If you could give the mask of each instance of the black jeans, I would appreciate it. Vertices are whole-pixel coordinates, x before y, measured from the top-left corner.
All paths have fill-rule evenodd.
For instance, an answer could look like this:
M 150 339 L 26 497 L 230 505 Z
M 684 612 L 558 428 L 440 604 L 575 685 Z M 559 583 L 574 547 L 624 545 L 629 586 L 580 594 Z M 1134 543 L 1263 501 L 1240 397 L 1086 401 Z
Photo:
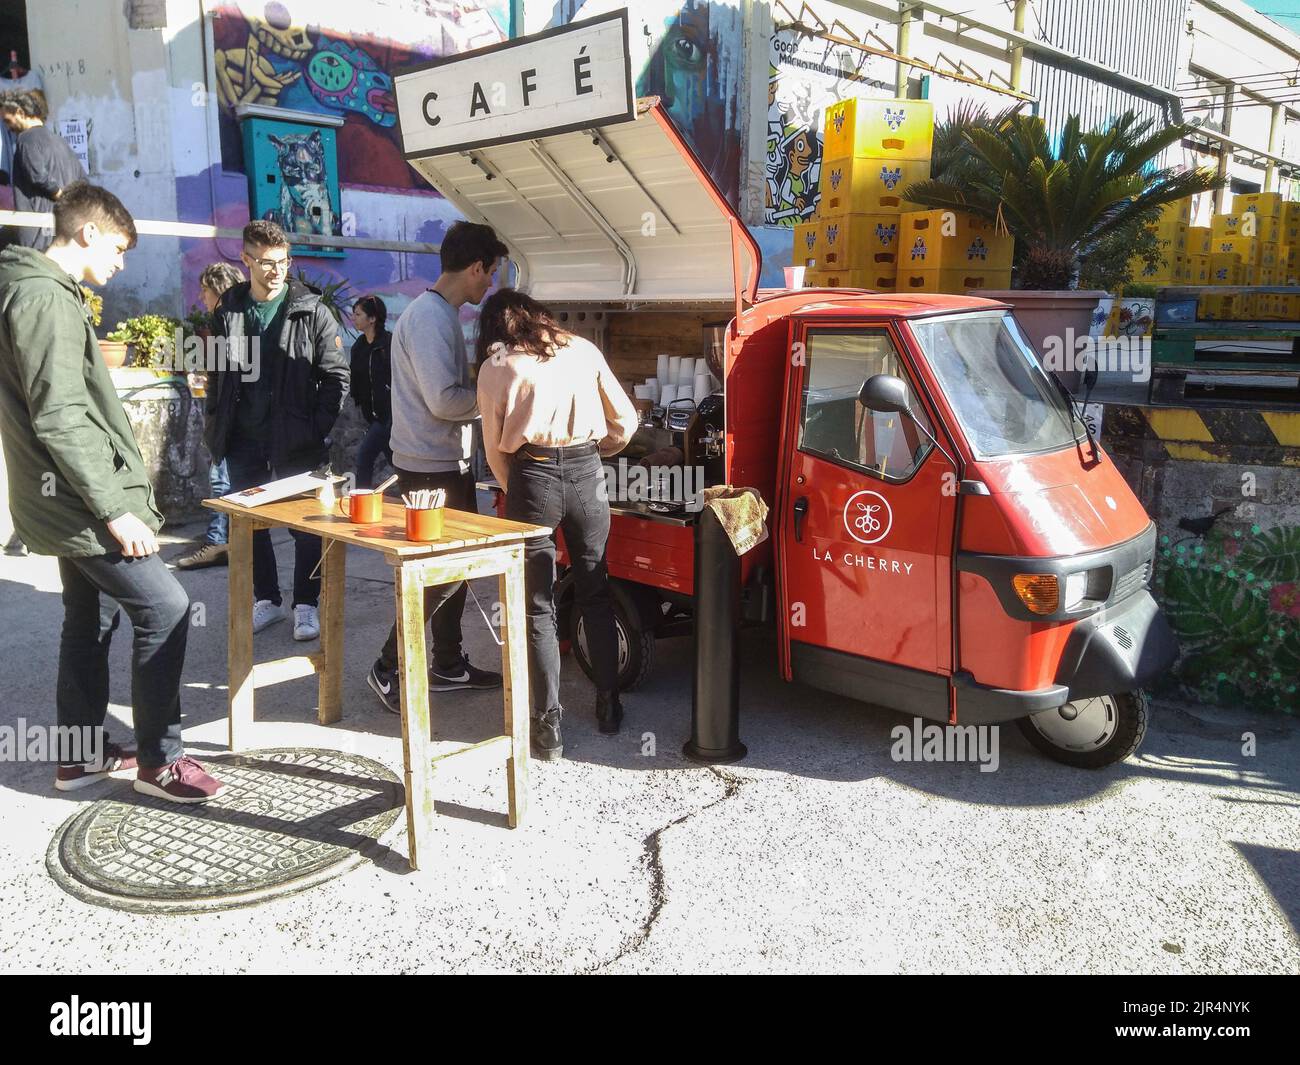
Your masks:
M 512 456 L 506 498 L 506 518 L 543 525 L 562 531 L 574 576 L 575 608 L 582 616 L 587 648 L 598 691 L 613 692 L 617 687 L 617 641 L 606 561 L 606 550 L 610 527 L 610 513 L 603 480 L 603 469 L 595 443 L 558 448 L 524 445 Z M 537 714 L 559 706 L 560 661 L 554 595 L 557 548 L 555 534 L 525 541 L 528 649 L 533 711 Z
M 375 487 L 374 468 L 377 459 L 382 453 L 391 464 L 394 457 L 390 445 L 391 423 L 380 421 L 372 422 L 357 449 L 355 479 L 357 488 L 368 489 Z
M 432 586 L 425 589 L 424 614 L 431 630 L 434 667 L 440 669 L 453 669 L 462 661 L 462 634 L 461 621 L 467 594 L 467 585 L 462 581 L 455 584 Z M 445 489 L 447 508 L 473 513 L 477 512 L 476 488 L 472 474 L 453 471 L 439 473 L 398 471 L 398 489 L 403 494 L 422 489 Z M 379 662 L 387 670 L 397 669 L 398 661 L 398 634 L 395 624 L 380 654 Z
M 60 645 L 56 696 L 57 724 L 70 727 L 102 727 L 106 716 L 109 696 L 109 652 L 112 635 L 120 621 L 119 603 L 134 628 L 131 693 L 139 766 L 154 768 L 168 764 L 183 755 L 179 691 L 188 635 L 189 596 L 157 554 L 141 558 L 126 558 L 116 553 L 100 556 L 59 559 L 64 617 Z
M 276 479 L 306 472 L 312 467 L 272 469 L 260 443 L 232 436 L 226 460 L 231 492 L 237 492 Z M 320 537 L 290 529 L 295 546 L 293 605 L 318 606 L 321 583 L 318 568 L 322 553 L 322 542 Z M 274 550 L 269 529 L 259 529 L 253 532 L 253 587 L 255 600 L 269 600 L 278 606 L 282 602 Z

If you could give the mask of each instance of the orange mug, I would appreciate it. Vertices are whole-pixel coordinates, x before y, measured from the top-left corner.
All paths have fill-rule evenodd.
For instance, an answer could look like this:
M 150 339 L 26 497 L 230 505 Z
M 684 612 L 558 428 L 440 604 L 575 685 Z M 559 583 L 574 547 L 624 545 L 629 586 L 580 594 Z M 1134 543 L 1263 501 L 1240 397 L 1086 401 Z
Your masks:
M 336 504 L 339 511 L 349 517 L 350 521 L 357 524 L 374 524 L 382 521 L 383 511 L 383 495 L 372 491 L 352 492 L 339 499 Z
M 429 542 L 437 540 L 442 536 L 443 516 L 443 508 L 419 509 L 406 508 L 406 538 L 411 541 L 422 542 Z

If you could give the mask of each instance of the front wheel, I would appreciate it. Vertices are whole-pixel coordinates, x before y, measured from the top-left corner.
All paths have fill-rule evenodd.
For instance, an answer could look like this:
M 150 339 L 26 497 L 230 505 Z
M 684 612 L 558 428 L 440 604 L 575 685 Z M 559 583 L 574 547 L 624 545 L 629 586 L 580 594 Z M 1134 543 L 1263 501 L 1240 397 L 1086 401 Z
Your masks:
M 1073 701 L 1060 708 L 1041 712 L 1016 721 L 1022 732 L 1035 748 L 1058 762 L 1080 768 L 1100 768 L 1122 761 L 1137 751 L 1145 735 L 1150 714 L 1147 696 L 1141 690 Z

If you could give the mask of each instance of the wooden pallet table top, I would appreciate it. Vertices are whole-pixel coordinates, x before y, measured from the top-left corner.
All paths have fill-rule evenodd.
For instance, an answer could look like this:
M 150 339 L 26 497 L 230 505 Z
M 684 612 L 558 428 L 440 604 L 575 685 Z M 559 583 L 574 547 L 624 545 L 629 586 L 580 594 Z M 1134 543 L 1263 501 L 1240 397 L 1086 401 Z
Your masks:
M 406 540 L 405 506 L 385 499 L 382 520 L 372 525 L 354 524 L 339 512 L 324 510 L 316 498 L 301 497 L 250 508 L 218 499 L 203 500 L 203 506 L 240 518 L 252 519 L 259 523 L 286 527 L 338 540 L 348 544 L 382 552 L 393 561 L 402 561 L 497 544 L 516 542 L 550 533 L 550 528 L 491 516 L 449 509 L 444 510 L 443 535 L 439 540 L 425 543 Z

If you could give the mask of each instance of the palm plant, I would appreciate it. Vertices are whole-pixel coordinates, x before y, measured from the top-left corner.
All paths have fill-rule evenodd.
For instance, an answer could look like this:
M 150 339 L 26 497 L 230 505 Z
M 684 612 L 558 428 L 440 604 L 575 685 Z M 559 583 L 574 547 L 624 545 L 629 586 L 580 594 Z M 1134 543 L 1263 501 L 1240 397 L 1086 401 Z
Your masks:
M 970 185 L 977 177 L 988 174 L 989 167 L 983 158 L 977 154 L 971 142 L 965 135 L 969 130 L 982 129 L 995 132 L 1024 105 L 1015 104 L 996 113 L 990 113 L 985 106 L 972 99 L 962 99 L 951 107 L 942 120 L 936 122 L 932 139 L 930 178 L 963 187 Z
M 1155 158 L 1190 132 L 1184 124 L 1154 130 L 1155 123 L 1128 111 L 1098 130 L 1083 132 L 1077 115 L 1069 118 L 1055 146 L 1041 117 L 1012 113 L 992 128 L 975 126 L 960 133 L 982 165 L 961 170 L 961 181 L 937 178 L 914 183 L 904 191 L 905 199 L 928 207 L 968 212 L 1003 225 L 1017 240 L 1018 284 L 1026 289 L 1067 289 L 1076 283 L 1081 259 L 1089 255 L 1106 237 L 1136 222 L 1149 221 L 1155 208 L 1195 194 L 1219 189 L 1225 181 L 1209 171 L 1155 166 Z

